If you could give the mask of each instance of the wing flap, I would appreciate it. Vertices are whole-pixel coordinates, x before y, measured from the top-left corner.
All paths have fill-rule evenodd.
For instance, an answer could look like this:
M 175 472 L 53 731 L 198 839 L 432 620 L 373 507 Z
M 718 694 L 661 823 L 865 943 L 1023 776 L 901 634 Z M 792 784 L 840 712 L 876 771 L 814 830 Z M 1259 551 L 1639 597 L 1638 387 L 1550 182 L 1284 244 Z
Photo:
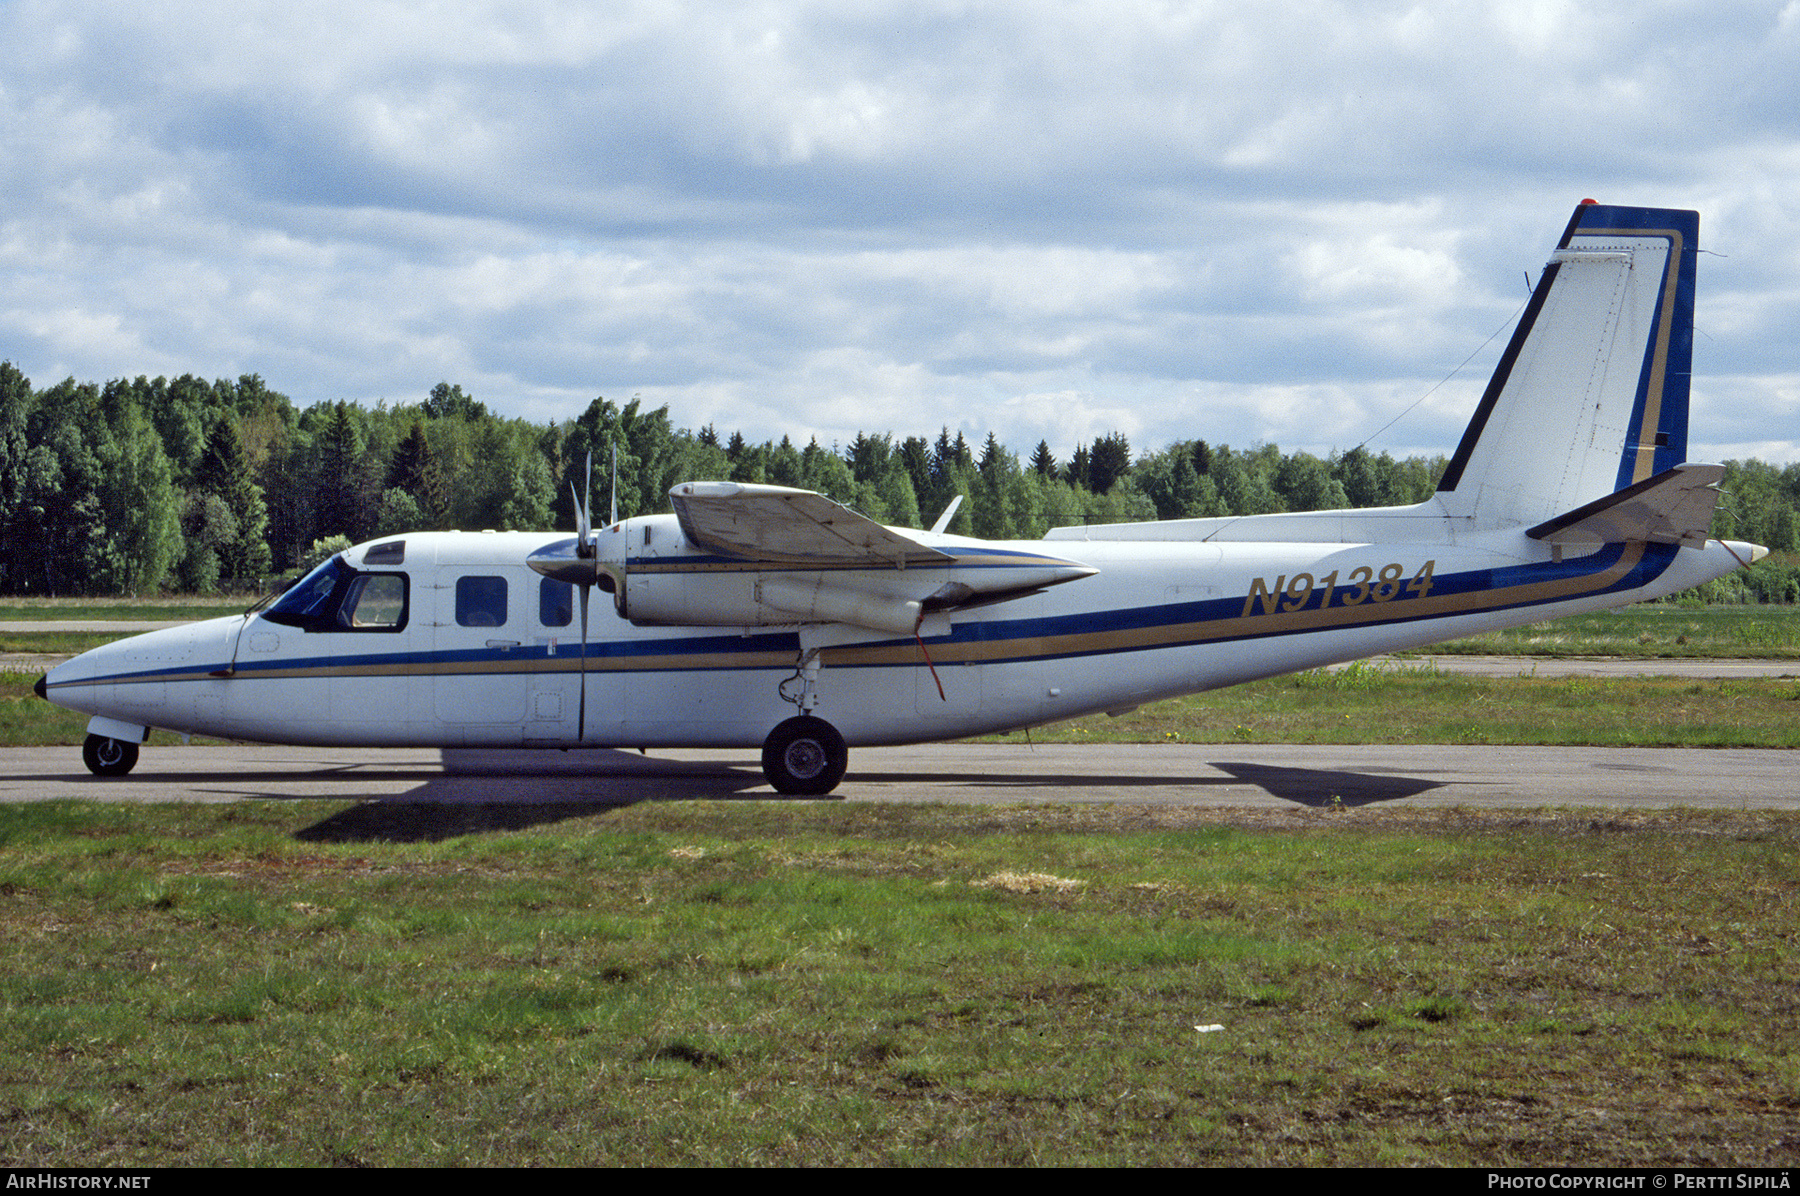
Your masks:
M 1633 542 L 1674 543 L 1701 547 L 1708 539 L 1712 517 L 1721 494 L 1717 486 L 1724 473 L 1723 466 L 1685 463 L 1531 528 L 1527 535 L 1555 544 L 1583 544 Z

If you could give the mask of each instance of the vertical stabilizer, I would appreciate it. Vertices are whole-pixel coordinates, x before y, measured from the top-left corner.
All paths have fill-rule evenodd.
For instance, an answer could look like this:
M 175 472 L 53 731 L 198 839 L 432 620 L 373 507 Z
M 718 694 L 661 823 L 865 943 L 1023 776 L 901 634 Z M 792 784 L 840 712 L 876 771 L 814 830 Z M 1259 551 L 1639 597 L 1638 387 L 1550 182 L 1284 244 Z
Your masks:
M 1486 527 L 1539 523 L 1626 489 L 1685 462 L 1698 216 L 1694 211 L 1620 207 L 1585 202 L 1576 209 L 1440 483 L 1437 497 L 1447 512 Z

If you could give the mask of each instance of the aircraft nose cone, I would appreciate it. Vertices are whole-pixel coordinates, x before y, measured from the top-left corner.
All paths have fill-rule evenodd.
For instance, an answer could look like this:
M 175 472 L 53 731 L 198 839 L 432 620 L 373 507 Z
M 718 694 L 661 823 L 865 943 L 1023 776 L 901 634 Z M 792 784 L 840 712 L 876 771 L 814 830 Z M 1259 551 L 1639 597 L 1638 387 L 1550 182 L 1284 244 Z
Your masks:
M 41 699 L 47 699 L 47 674 L 41 674 L 38 678 L 33 687 L 36 695 Z

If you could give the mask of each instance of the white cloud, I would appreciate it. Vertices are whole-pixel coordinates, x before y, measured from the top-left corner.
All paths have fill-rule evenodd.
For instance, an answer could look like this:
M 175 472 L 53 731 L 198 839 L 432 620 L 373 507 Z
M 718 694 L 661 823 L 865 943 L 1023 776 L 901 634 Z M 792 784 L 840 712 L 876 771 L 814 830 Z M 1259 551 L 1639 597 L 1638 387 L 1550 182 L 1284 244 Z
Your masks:
M 1058 453 L 1113 430 L 1147 450 L 1178 437 L 1323 450 L 1355 444 L 1416 401 L 1514 310 L 1577 198 L 1701 208 L 1702 259 L 1694 442 L 1761 446 L 1790 461 L 1800 237 L 1791 197 L 1800 183 L 1800 24 L 1793 12 L 1683 2 L 1367 3 L 993 3 L 813 0 L 573 2 L 82 5 L 17 0 L 0 8 L 11 67 L 0 87 L 0 282 L 0 351 L 39 381 L 156 373 L 259 374 L 298 400 L 417 400 L 440 378 L 459 382 L 496 410 L 545 419 L 575 416 L 595 394 L 669 404 L 678 421 L 766 437 L 846 441 L 857 430 L 996 432 L 1017 453 L 1046 438 Z M 1493 349 L 1372 446 L 1396 452 L 1451 449 Z

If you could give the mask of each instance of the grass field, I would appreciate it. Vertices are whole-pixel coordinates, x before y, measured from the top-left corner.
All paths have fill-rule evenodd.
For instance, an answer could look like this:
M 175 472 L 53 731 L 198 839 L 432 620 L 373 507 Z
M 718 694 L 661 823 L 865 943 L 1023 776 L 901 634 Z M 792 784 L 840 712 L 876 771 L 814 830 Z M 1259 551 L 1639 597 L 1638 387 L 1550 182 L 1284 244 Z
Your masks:
M 544 806 L 519 830 L 516 808 L 257 801 L 218 806 L 0 804 L 0 1164 L 9 1166 L 404 1165 L 1108 1165 L 1791 1166 L 1800 1161 L 1800 1019 L 1792 973 L 1800 929 L 1800 819 L 1785 813 L 1347 810 L 1252 813 L 1200 807 L 939 807 L 671 800 L 624 807 Z M 1032 732 L 1038 740 L 1795 744 L 1800 680 L 1458 678 L 1419 662 L 1296 675 Z M 1704 613 L 1690 633 L 1666 610 L 1578 630 L 1583 642 L 1768 639 L 1779 656 L 1786 623 Z M 29 674 L 0 674 L 0 743 L 79 743 L 87 720 L 34 698 Z
M 616 810 L 547 810 L 535 829 L 408 843 L 383 841 L 393 821 L 430 811 L 309 802 L 184 807 L 57 804 L 0 807 L 0 1158 L 7 1166 L 773 1164 L 1420 1164 L 1514 1166 L 1792 1165 L 1800 1156 L 1800 1026 L 1791 969 L 1800 922 L 1800 822 L 1782 814 L 1358 812 L 1240 815 L 1190 808 L 906 808 L 815 803 L 646 803 Z
M 159 621 L 198 620 L 241 613 L 256 600 L 252 598 L 194 598 L 163 598 L 154 600 L 81 598 L 16 600 L 0 603 L 0 623 L 33 623 L 105 621 Z M 50 631 L 0 631 L 0 652 L 73 655 L 124 637 L 121 633 Z
M 256 601 L 255 597 L 226 598 L 195 596 L 148 599 L 128 598 L 45 598 L 0 600 L 0 622 L 70 620 L 195 620 L 240 613 Z
M 1313 671 L 1151 704 L 1117 718 L 1095 716 L 1034 729 L 1028 734 L 1036 742 L 1351 743 L 1540 744 L 1615 746 L 1800 747 L 1800 677 L 1692 680 L 1649 675 L 1628 678 L 1534 677 L 1525 661 L 1519 676 L 1492 678 L 1442 672 L 1429 664 L 1357 663 L 1337 671 Z
M 1610 611 L 1565 618 L 1441 643 L 1418 651 L 1422 655 L 1459 653 L 1540 656 L 1618 656 L 1649 659 L 1690 657 L 1800 659 L 1800 607 L 1773 605 L 1728 605 L 1707 607 L 1646 603 Z

